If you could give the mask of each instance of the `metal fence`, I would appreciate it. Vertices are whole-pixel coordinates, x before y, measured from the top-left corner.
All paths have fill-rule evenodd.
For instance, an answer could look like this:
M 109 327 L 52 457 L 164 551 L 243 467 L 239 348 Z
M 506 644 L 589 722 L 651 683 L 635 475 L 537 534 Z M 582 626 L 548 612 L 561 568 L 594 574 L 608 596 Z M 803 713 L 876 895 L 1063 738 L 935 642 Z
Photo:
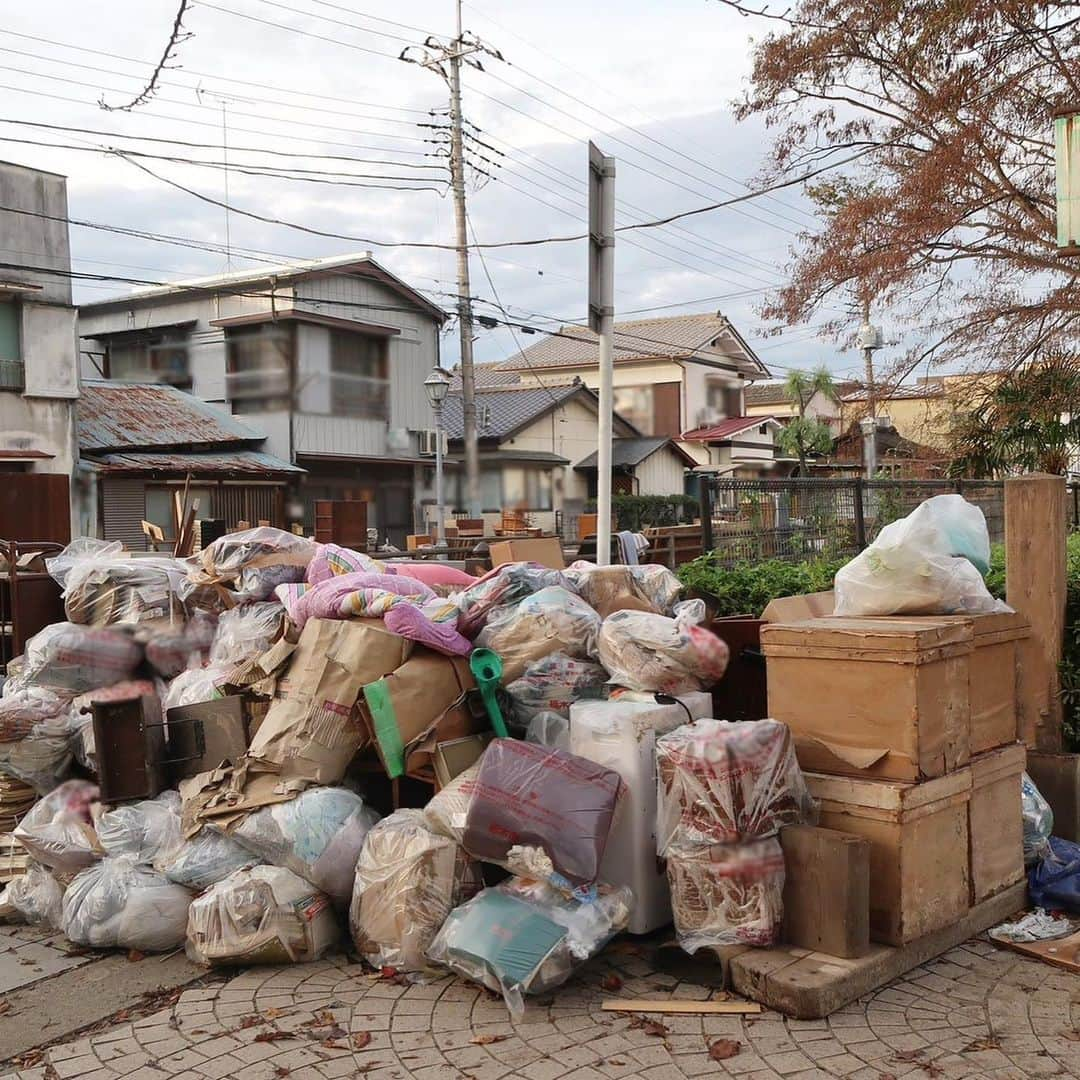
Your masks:
M 796 561 L 818 558 L 833 559 L 853 557 L 874 539 L 885 525 L 909 513 L 917 504 L 934 495 L 957 491 L 984 511 L 992 543 L 1004 540 L 1004 481 L 826 479 L 740 480 L 710 477 L 702 483 L 702 514 L 704 550 L 714 551 L 724 563 L 773 559 Z M 1080 493 L 1075 485 L 1069 492 L 1069 512 L 1072 528 L 1080 528 Z

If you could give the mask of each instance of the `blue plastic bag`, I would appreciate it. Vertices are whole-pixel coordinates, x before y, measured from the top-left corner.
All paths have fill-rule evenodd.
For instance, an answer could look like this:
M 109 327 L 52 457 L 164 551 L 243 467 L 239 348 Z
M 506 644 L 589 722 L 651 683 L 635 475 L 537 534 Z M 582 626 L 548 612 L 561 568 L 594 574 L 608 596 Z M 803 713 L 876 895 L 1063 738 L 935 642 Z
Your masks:
M 1080 914 L 1080 845 L 1052 835 L 1049 840 L 1050 853 L 1029 870 L 1028 884 L 1031 906 L 1044 908 L 1048 911 L 1062 910 L 1074 914 Z

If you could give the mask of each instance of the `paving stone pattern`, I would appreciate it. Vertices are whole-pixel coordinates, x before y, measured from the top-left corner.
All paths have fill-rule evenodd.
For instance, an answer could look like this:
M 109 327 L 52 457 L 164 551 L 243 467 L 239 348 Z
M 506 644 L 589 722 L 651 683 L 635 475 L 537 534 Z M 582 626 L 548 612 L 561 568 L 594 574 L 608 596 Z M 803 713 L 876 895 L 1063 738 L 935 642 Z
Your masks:
M 50 1049 L 39 1066 L 5 1074 L 0 1080 L 113 1080 L 185 1080 L 370 1077 L 374 1080 L 517 1080 L 624 1080 L 680 1080 L 684 1077 L 885 1080 L 903 1077 L 1006 1079 L 1080 1074 L 1080 978 L 973 940 L 824 1021 L 795 1021 L 767 1011 L 758 1017 L 667 1015 L 646 1018 L 664 1023 L 666 1033 L 629 1015 L 600 1011 L 602 999 L 614 996 L 706 998 L 715 993 L 654 972 L 634 948 L 615 945 L 574 980 L 547 998 L 530 1001 L 522 1018 L 512 1021 L 500 999 L 461 980 L 446 978 L 427 984 L 402 985 L 370 975 L 341 959 L 283 968 L 251 969 L 215 987 L 186 990 L 174 1008 Z M 739 1054 L 714 1062 L 707 1051 L 719 1039 L 738 1040 Z

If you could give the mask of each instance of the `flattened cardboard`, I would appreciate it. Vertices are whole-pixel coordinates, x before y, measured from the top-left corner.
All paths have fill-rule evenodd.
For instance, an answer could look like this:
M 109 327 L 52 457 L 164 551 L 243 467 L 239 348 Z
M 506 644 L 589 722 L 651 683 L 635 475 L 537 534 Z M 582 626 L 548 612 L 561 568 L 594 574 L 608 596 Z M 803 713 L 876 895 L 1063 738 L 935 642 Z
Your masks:
M 508 563 L 527 561 L 534 562 L 553 569 L 564 569 L 566 565 L 562 550 L 561 540 L 557 537 L 536 537 L 497 541 L 489 544 L 489 552 L 493 568 Z
M 439 787 L 444 787 L 479 760 L 493 736 L 492 732 L 487 732 L 436 743 L 433 754 L 433 767 Z
M 773 599 L 765 608 L 761 616 L 762 621 L 772 623 L 782 623 L 803 621 L 807 619 L 832 616 L 835 606 L 835 594 L 832 590 L 828 591 Z

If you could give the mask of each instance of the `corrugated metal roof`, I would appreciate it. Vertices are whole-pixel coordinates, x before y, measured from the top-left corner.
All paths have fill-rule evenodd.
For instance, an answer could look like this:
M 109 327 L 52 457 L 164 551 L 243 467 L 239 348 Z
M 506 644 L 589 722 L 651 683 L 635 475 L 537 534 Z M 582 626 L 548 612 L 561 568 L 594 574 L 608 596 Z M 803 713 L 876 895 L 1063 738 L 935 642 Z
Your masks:
M 751 417 L 741 416 L 726 419 L 717 424 L 694 429 L 685 433 L 681 436 L 682 440 L 707 442 L 720 441 L 734 436 L 753 427 L 771 422 L 777 424 L 775 418 L 768 416 L 755 416 Z
M 161 384 L 123 383 L 86 380 L 76 409 L 80 452 L 174 447 L 219 446 L 223 444 L 258 442 L 264 439 L 263 434 L 241 423 L 227 412 L 174 387 Z
M 303 474 L 305 470 L 267 453 L 245 449 L 195 453 L 150 453 L 128 452 L 99 454 L 82 458 L 82 462 L 98 472 L 112 473 L 137 471 L 142 472 L 158 471 L 162 472 L 204 474 Z

